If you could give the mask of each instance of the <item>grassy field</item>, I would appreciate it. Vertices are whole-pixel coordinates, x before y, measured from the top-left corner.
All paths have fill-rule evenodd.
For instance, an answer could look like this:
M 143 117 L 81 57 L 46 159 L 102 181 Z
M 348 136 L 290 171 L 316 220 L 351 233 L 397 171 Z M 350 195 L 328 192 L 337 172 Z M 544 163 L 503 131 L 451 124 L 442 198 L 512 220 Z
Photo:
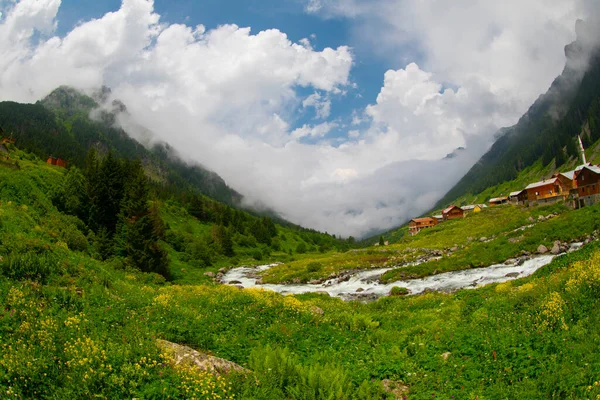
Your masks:
M 177 268 L 190 268 L 194 271 L 176 271 L 176 282 L 167 282 L 160 276 L 126 268 L 119 259 L 98 261 L 78 219 L 58 213 L 50 199 L 64 171 L 23 156 L 20 171 L 0 169 L 0 397 L 19 399 L 133 398 L 144 399 L 337 399 L 484 399 L 597 398 L 600 394 L 600 311 L 600 247 L 595 241 L 577 252 L 559 257 L 529 278 L 450 294 L 433 293 L 406 297 L 387 297 L 371 303 L 346 302 L 320 294 L 284 296 L 271 292 L 216 285 L 202 273 L 219 267 L 221 260 L 206 268 L 190 265 L 175 248 L 168 251 Z M 597 207 L 571 212 L 558 207 L 515 210 L 500 208 L 448 224 L 389 247 L 347 253 L 303 254 L 273 253 L 273 257 L 299 257 L 290 265 L 299 265 L 317 275 L 335 261 L 338 268 L 355 268 L 359 259 L 363 266 L 400 261 L 407 249 L 465 247 L 453 253 L 481 257 L 496 250 L 503 251 L 507 238 L 523 237 L 517 246 L 536 246 L 558 238 L 578 236 L 597 227 Z M 173 366 L 174 360 L 157 345 L 157 338 L 177 343 L 238 363 L 251 371 L 247 374 L 218 376 Z M 167 223 L 178 232 L 199 235 L 205 230 L 176 208 L 160 208 Z M 535 218 L 553 212 L 561 215 L 523 231 L 511 232 Z M 472 239 L 484 233 L 497 238 L 485 244 Z M 395 386 L 396 396 L 385 391 Z

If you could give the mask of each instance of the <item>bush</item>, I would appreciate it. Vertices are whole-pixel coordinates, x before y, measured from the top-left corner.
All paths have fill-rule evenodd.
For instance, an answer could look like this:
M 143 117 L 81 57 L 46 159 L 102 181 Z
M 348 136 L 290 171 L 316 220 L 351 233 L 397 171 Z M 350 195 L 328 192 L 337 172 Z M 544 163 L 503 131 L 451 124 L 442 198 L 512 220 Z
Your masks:
M 12 254 L 4 258 L 0 263 L 1 273 L 6 277 L 17 280 L 30 280 L 44 283 L 51 275 L 62 272 L 58 257 L 51 253 L 42 254 L 28 253 L 23 254 Z
M 297 248 L 296 249 L 296 253 L 301 254 L 302 254 L 306 253 L 307 249 L 306 244 L 302 242 L 303 243 L 298 244 Z
M 322 270 L 323 266 L 321 263 L 316 262 L 312 262 L 307 265 L 307 271 L 310 272 L 317 272 L 321 270 Z
M 253 251 L 252 256 L 255 260 L 260 261 L 263 259 L 263 253 L 259 250 L 261 249 L 257 249 Z
M 409 294 L 409 290 L 407 288 L 395 286 L 391 288 L 390 295 L 393 296 L 403 296 Z

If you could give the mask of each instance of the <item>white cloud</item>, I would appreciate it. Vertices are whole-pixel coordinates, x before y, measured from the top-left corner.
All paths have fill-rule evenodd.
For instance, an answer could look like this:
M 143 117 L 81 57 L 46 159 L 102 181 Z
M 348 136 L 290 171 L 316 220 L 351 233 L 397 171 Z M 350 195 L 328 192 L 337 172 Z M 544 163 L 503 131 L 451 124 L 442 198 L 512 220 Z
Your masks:
M 325 97 L 318 93 L 313 93 L 304 100 L 302 104 L 304 108 L 314 107 L 316 114 L 317 118 L 324 119 L 329 118 L 331 111 L 331 101 L 329 97 Z
M 133 129 L 136 123 L 146 126 L 190 160 L 196 160 L 216 171 L 248 200 L 271 207 L 294 222 L 335 233 L 358 236 L 378 228 L 390 228 L 433 205 L 483 152 L 496 128 L 514 122 L 537 95 L 544 91 L 563 66 L 562 48 L 572 36 L 576 11 L 570 2 L 543 0 L 521 4 L 514 13 L 511 6 L 480 1 L 472 9 L 458 3 L 436 9 L 427 2 L 376 0 L 377 7 L 360 2 L 318 0 L 307 3 L 308 11 L 355 17 L 357 33 L 361 28 L 371 48 L 398 49 L 414 40 L 424 57 L 401 63 L 385 74 L 383 87 L 371 106 L 353 113 L 353 128 L 346 133 L 352 140 L 340 144 L 338 140 L 326 141 L 332 131 L 344 129 L 341 121 L 328 121 L 332 99 L 355 86 L 349 78 L 355 56 L 349 46 L 316 50 L 306 40 L 294 44 L 279 29 L 252 33 L 250 29 L 228 24 L 208 31 L 204 27 L 162 23 L 149 0 L 125 0 L 119 10 L 79 25 L 62 38 L 52 36 L 60 0 L 24 0 L 5 10 L 0 23 L 0 100 L 35 101 L 63 83 L 85 89 L 108 85 L 128 107 L 132 120 L 122 124 Z M 299 111 L 312 106 L 320 123 L 293 129 Z M 451 160 L 435 161 L 461 145 L 470 150 Z M 299 88 L 314 93 L 304 98 L 297 93 Z M 40 43 L 32 41 L 36 30 L 42 32 Z M 318 139 L 317 144 L 305 144 L 302 138 Z

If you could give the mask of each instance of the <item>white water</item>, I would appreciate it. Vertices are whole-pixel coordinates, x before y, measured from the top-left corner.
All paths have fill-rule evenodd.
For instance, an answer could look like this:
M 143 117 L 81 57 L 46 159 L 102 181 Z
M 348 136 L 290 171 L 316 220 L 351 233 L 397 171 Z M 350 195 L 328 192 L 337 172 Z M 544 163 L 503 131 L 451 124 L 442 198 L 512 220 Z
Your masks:
M 226 283 L 238 281 L 237 285 L 245 288 L 258 287 L 275 291 L 284 294 L 299 294 L 313 292 L 326 292 L 330 295 L 347 299 L 354 299 L 358 296 L 371 295 L 378 297 L 388 295 L 392 287 L 396 286 L 408 288 L 411 294 L 418 294 L 428 290 L 447 292 L 465 288 L 473 288 L 488 284 L 508 281 L 529 276 L 542 267 L 549 264 L 555 256 L 551 255 L 542 255 L 526 261 L 521 265 L 513 264 L 498 264 L 483 268 L 470 269 L 439 274 L 420 279 L 398 281 L 388 284 L 380 284 L 378 277 L 393 268 L 365 270 L 352 275 L 348 281 L 340 282 L 334 279 L 321 284 L 257 284 L 254 276 L 276 265 L 266 265 L 253 268 L 244 267 L 232 269 L 221 280 Z M 572 249 L 580 248 L 580 244 L 576 244 Z M 358 289 L 364 290 L 357 294 Z

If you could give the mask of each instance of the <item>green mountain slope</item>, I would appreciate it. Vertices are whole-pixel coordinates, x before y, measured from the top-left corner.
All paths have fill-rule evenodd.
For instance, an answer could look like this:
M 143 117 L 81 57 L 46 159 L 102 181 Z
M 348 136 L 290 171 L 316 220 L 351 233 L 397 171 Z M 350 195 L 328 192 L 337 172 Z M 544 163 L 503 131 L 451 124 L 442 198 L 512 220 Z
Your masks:
M 600 137 L 600 54 L 594 40 L 589 39 L 595 28 L 578 21 L 578 40 L 565 47 L 567 63 L 563 73 L 555 80 L 547 93 L 541 96 L 515 126 L 502 130 L 498 139 L 491 148 L 453 188 L 437 204 L 438 208 L 450 203 L 459 198 L 480 193 L 489 188 L 514 179 L 523 171 L 540 162 L 544 168 L 553 162 L 557 167 L 578 156 L 575 138 L 581 134 L 585 145 L 596 142 Z
M 230 205 L 240 203 L 241 195 L 228 187 L 221 177 L 199 165 L 191 165 L 181 161 L 167 144 L 158 144 L 149 149 L 130 137 L 124 130 L 115 126 L 116 112 L 125 112 L 125 106 L 119 103 L 112 104 L 116 108 L 112 113 L 100 112 L 97 120 L 90 119 L 90 113 L 100 105 L 102 92 L 97 96 L 97 100 L 82 94 L 71 88 L 61 87 L 36 104 L 20 104 L 12 102 L 0 102 L 0 125 L 7 134 L 13 134 L 20 148 L 33 153 L 42 158 L 50 155 L 62 158 L 79 167 L 83 167 L 86 155 L 92 147 L 103 153 L 110 151 L 120 157 L 137 158 L 141 159 L 148 175 L 159 184 L 167 186 L 173 191 L 197 190 L 210 197 Z

